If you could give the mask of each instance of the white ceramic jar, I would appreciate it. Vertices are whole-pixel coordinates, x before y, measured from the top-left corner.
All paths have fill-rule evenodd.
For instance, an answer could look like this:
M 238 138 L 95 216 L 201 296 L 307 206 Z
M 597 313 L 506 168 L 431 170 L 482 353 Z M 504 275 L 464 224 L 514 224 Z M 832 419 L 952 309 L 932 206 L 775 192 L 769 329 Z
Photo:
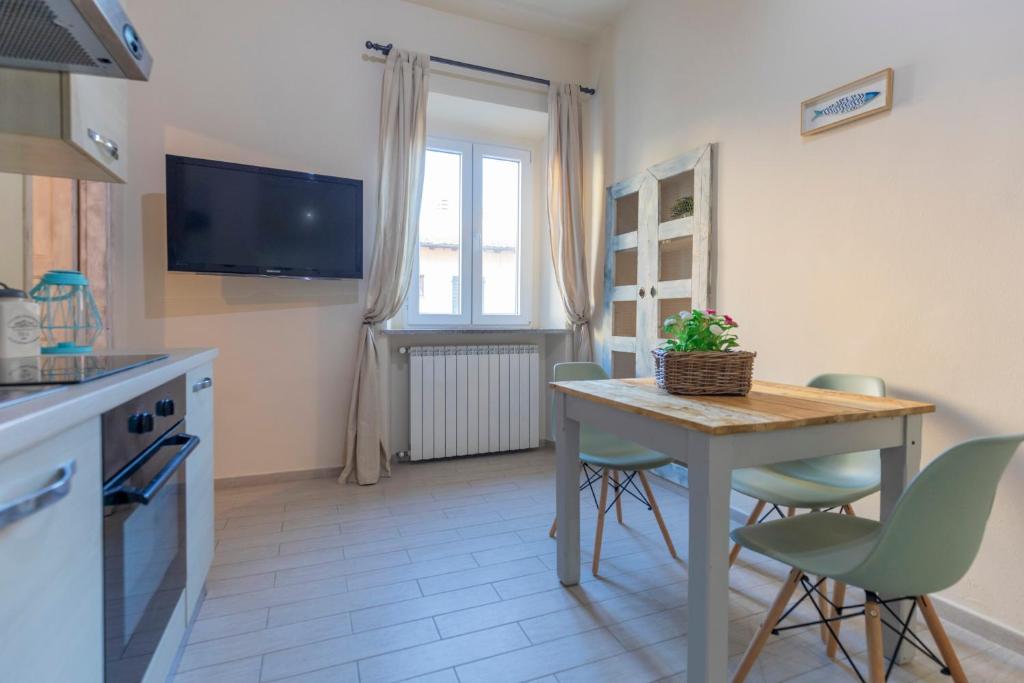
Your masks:
M 24 291 L 8 288 L 0 282 L 0 358 L 20 358 L 40 355 L 40 309 L 37 303 L 29 299 Z

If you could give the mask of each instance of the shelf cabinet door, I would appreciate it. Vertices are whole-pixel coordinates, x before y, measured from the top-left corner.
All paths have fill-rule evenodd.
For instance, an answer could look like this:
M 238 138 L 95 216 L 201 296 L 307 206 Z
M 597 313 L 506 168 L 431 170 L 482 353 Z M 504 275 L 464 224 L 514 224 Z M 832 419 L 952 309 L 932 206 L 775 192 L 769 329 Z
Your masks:
M 123 182 L 126 177 L 126 155 L 123 146 L 126 142 L 127 130 L 127 84 L 126 80 L 78 74 L 62 74 L 64 105 L 64 138 L 84 155 L 94 162 L 100 174 L 115 182 Z M 87 178 L 99 181 L 103 178 Z
M 641 236 L 641 214 L 649 192 L 644 175 L 619 183 L 609 190 L 607 204 L 608 227 L 606 243 L 604 302 L 605 323 L 602 337 L 605 341 L 606 367 L 613 378 L 636 377 L 639 371 L 640 333 L 643 312 L 639 292 L 640 282 L 648 276 Z
M 101 432 L 98 416 L 0 462 L 0 507 L 58 482 L 68 463 L 75 462 L 67 494 L 27 516 L 0 527 L 0 679 L 10 681 L 102 683 L 104 674 L 103 603 Z
M 187 574 L 186 597 L 187 603 L 186 618 L 191 621 L 203 589 L 214 554 L 214 477 L 213 368 L 211 362 L 187 372 L 187 432 L 200 437 L 200 443 L 187 460 L 186 469 L 187 491 Z

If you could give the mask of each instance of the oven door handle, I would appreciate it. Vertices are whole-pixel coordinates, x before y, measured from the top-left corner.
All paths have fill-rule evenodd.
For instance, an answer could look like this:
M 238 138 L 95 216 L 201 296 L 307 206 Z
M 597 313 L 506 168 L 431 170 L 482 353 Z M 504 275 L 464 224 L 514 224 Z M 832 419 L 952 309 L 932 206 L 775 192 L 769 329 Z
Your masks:
M 104 494 L 104 505 L 110 505 L 136 503 L 145 505 L 149 504 L 189 455 L 193 452 L 200 442 L 200 437 L 180 432 L 163 439 L 154 451 L 166 447 L 179 446 L 179 450 L 145 487 L 140 488 L 121 486 Z

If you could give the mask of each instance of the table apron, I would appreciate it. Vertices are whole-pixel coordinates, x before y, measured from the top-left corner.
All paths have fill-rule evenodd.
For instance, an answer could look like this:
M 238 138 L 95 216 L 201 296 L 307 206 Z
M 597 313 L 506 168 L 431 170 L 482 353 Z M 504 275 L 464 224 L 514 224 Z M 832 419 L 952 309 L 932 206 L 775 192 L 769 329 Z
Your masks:
M 796 428 L 724 435 L 707 435 L 699 431 L 665 422 L 610 406 L 566 395 L 566 416 L 572 419 L 667 455 L 686 465 L 690 454 L 698 452 L 705 438 L 732 441 L 730 468 L 748 467 L 842 453 L 898 447 L 906 443 L 905 417 L 890 417 L 808 426 Z

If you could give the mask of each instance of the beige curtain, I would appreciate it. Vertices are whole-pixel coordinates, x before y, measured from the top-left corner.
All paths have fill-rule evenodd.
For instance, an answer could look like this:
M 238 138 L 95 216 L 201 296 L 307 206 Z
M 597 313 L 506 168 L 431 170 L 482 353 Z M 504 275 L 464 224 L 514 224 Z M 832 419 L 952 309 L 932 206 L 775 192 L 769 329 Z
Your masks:
M 583 219 L 581 134 L 582 128 L 581 100 L 578 86 L 552 82 L 549 89 L 548 170 L 547 194 L 552 262 L 567 318 L 573 328 L 573 360 L 592 360 L 592 334 L 590 325 L 592 310 L 590 289 L 588 284 L 584 235 L 585 228 Z
M 366 301 L 357 354 L 357 369 L 353 385 L 342 471 L 338 482 L 354 481 L 363 485 L 376 483 L 382 474 L 391 475 L 388 455 L 386 407 L 383 400 L 380 367 L 381 359 L 374 334 L 377 327 L 395 315 L 402 305 L 410 284 L 421 196 L 426 142 L 426 111 L 428 91 L 429 56 L 392 48 L 384 66 L 381 101 L 379 155 L 378 216 Z

